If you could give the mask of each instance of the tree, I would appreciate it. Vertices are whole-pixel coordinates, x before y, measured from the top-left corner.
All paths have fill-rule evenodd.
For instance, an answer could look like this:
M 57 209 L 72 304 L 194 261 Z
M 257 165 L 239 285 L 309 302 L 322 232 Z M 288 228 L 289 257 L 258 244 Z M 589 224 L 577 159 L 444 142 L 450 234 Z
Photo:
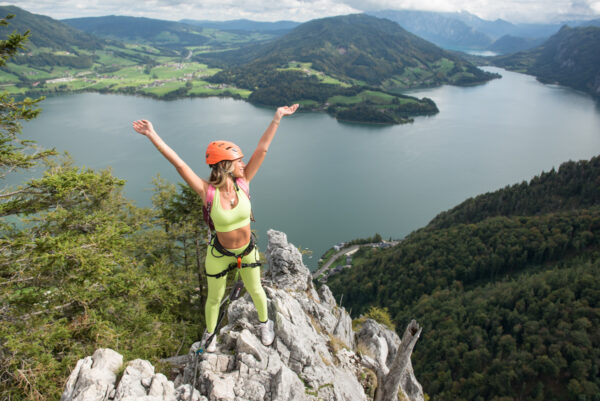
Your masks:
M 40 112 L 34 106 L 44 98 L 34 100 L 27 98 L 21 101 L 16 101 L 5 93 L 0 93 L 0 179 L 4 179 L 6 175 L 18 169 L 29 169 L 39 160 L 56 153 L 52 150 L 40 150 L 30 141 L 20 139 L 21 129 L 21 121 L 27 121 L 36 117 Z M 4 65 L 10 57 L 14 56 L 19 49 L 23 49 L 29 35 L 29 30 L 23 34 L 11 33 L 6 40 L 0 40 L 0 66 Z M 8 20 L 14 17 L 9 14 L 6 18 L 0 19 L 0 27 L 8 25 Z M 11 193 L 3 190 L 0 194 L 0 199 L 10 198 Z
M 68 159 L 54 159 L 55 150 L 41 150 L 31 141 L 20 139 L 21 121 L 33 119 L 39 112 L 34 106 L 42 99 L 17 101 L 0 94 L 0 181 L 12 172 L 42 164 L 45 169 L 41 177 L 31 179 L 16 188 L 0 190 L 0 347 L 0 399 L 41 400 L 60 398 L 65 380 L 77 360 L 99 348 L 110 347 L 130 358 L 156 359 L 175 355 L 196 339 L 203 316 L 195 288 L 195 269 L 183 268 L 178 257 L 170 257 L 169 250 L 176 252 L 181 239 L 180 230 L 165 231 L 169 218 L 180 225 L 189 226 L 177 213 L 169 214 L 189 200 L 178 201 L 175 192 L 162 209 L 139 209 L 121 195 L 124 182 L 109 172 L 78 168 Z M 22 46 L 27 34 L 14 34 L 0 44 L 0 59 L 2 64 Z M 184 246 L 184 254 L 192 254 L 188 246 Z M 200 231 L 202 226 L 198 225 L 193 232 Z M 192 238 L 187 232 L 183 238 Z
M 204 305 L 206 289 L 204 287 L 205 280 L 204 271 L 204 260 L 206 248 L 203 244 L 208 232 L 203 216 L 203 206 L 202 199 L 187 185 L 179 184 L 178 191 L 174 185 L 166 182 L 159 176 L 154 180 L 155 188 L 155 193 L 153 197 L 153 204 L 159 211 L 165 231 L 182 246 L 169 250 L 169 255 L 172 261 L 176 263 L 177 253 L 182 254 L 183 258 L 183 264 L 186 268 L 197 272 L 198 280 L 198 293 L 200 297 L 200 304 Z
M 412 352 L 420 336 L 422 329 L 416 321 L 412 320 L 407 327 L 402 337 L 401 343 L 390 366 L 386 366 L 385 361 L 377 361 L 365 355 L 362 356 L 362 362 L 366 367 L 375 371 L 377 376 L 377 386 L 374 398 L 375 401 L 394 401 L 398 399 L 398 394 L 400 387 L 400 382 L 404 372 L 409 363 Z

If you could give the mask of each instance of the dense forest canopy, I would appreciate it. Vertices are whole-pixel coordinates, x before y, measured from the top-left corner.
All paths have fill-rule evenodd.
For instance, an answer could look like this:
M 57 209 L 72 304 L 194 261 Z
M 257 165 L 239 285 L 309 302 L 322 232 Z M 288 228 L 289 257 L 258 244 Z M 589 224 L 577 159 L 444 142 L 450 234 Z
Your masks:
M 433 219 L 429 225 L 411 234 L 395 247 L 388 250 L 362 250 L 353 257 L 363 262 L 329 280 L 328 284 L 338 297 L 344 294 L 344 304 L 358 315 L 373 306 L 387 307 L 398 328 L 414 317 L 424 325 L 424 332 L 413 358 L 416 373 L 428 394 L 439 400 L 471 399 L 476 400 L 597 400 L 600 392 L 600 283 L 597 279 L 600 269 L 600 156 L 587 161 L 568 162 L 529 181 L 470 199 Z

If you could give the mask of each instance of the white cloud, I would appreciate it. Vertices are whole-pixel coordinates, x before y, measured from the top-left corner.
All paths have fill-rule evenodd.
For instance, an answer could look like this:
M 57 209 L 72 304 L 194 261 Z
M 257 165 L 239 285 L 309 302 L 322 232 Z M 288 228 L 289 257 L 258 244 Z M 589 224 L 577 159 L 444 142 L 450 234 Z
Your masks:
M 418 0 L 258 0 L 135 0 L 128 1 L 114 0 L 18 0 L 17 6 L 34 13 L 47 15 L 57 19 L 86 16 L 120 15 L 139 16 L 171 20 L 177 20 L 185 18 L 200 19 L 227 20 L 242 18 L 265 21 L 288 20 L 304 21 L 316 18 L 373 10 L 390 9 L 416 9 L 436 11 L 467 11 L 489 20 L 500 18 L 513 22 L 544 22 L 576 18 L 600 18 L 600 0 L 430 0 L 426 1 Z M 9 2 L 0 2 L 4 6 Z
M 150 0 L 146 1 L 84 0 L 20 0 L 17 6 L 37 14 L 47 15 L 56 19 L 90 16 L 118 15 L 141 16 L 152 18 L 171 20 L 177 20 L 185 18 L 198 19 L 228 20 L 243 18 L 265 21 L 286 20 L 302 21 L 329 16 L 361 12 L 360 8 L 356 9 L 338 0 L 282 0 L 277 2 L 270 0 L 205 0 L 201 1 L 187 0 Z M 7 5 L 7 2 L 0 2 L 0 5 Z
M 596 0 L 504 0 L 500 1 L 494 0 L 430 0 L 426 1 L 418 0 L 341 0 L 353 7 L 364 10 L 372 10 L 393 9 L 397 10 L 406 9 L 454 12 L 464 10 L 488 20 L 494 20 L 500 18 L 513 22 L 545 22 L 575 18 L 600 18 L 600 1 Z

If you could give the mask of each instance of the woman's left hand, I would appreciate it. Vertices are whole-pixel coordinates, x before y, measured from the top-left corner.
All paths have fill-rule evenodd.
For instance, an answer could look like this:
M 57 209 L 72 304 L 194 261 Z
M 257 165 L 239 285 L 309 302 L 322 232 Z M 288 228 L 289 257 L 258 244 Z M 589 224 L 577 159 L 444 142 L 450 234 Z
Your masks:
M 280 120 L 283 116 L 287 116 L 292 114 L 298 109 L 299 105 L 300 104 L 295 104 L 291 106 L 283 106 L 278 108 L 275 114 L 275 118 L 276 120 Z

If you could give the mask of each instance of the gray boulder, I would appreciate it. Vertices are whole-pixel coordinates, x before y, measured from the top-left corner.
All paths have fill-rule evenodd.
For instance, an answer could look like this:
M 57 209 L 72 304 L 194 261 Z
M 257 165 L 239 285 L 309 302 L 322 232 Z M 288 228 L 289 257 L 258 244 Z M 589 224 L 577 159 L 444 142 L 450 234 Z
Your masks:
M 287 241 L 287 237 L 285 233 L 273 230 L 268 230 L 268 245 L 265 254 L 269 268 L 268 275 L 275 287 L 293 290 L 305 290 L 310 286 L 312 289 L 312 277 L 310 272 L 306 266 L 302 263 L 302 256 L 299 250 Z
M 77 365 L 69 377 L 60 401 L 102 401 L 107 400 L 114 392 L 115 387 L 116 375 L 123 362 L 123 356 L 110 349 L 98 349 L 92 355 L 78 361 Z
M 98 349 L 93 356 L 80 360 L 69 377 L 60 401 L 105 401 L 109 400 L 120 401 L 207 401 L 206 397 L 201 396 L 198 390 L 193 390 L 191 385 L 187 384 L 182 385 L 175 389 L 174 383 L 170 381 L 161 373 L 155 374 L 153 366 L 147 361 L 138 359 L 128 363 L 119 383 L 116 383 L 116 375 L 123 363 L 123 356 L 110 349 Z

